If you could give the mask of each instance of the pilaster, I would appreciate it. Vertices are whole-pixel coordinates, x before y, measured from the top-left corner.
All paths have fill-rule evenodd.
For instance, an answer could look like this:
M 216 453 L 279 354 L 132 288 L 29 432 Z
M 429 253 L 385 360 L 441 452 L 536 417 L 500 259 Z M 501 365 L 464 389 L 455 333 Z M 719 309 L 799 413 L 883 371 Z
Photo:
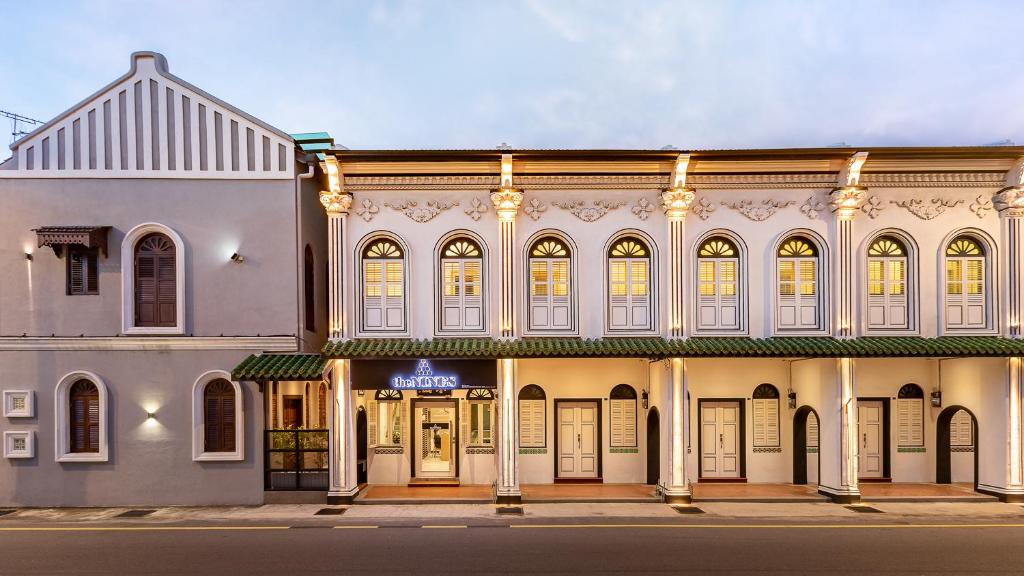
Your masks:
M 687 451 L 689 427 L 689 415 L 690 411 L 688 395 L 685 358 L 671 358 L 669 374 L 669 397 L 671 409 L 671 417 L 669 441 L 668 478 L 662 480 L 662 489 L 666 503 L 691 503 L 692 497 L 687 471 Z
M 347 326 L 345 288 L 349 284 L 346 280 L 347 260 L 347 219 L 352 203 L 352 195 L 343 191 L 341 167 L 334 157 L 328 156 L 321 164 L 328 181 L 328 190 L 320 191 L 320 200 L 328 216 L 328 287 L 329 315 L 328 322 L 330 340 L 340 340 L 347 337 Z
M 686 172 L 689 162 L 689 154 L 679 154 L 672 176 L 672 187 L 663 191 L 661 195 L 662 206 L 666 216 L 668 228 L 668 316 L 667 337 L 671 339 L 683 338 L 685 334 L 685 305 L 686 263 L 685 218 L 695 197 L 694 191 L 686 186 Z
M 330 488 L 328 492 L 328 503 L 341 504 L 351 503 L 358 492 L 357 475 L 357 450 L 354 424 L 352 394 L 349 365 L 350 360 L 333 360 L 333 366 L 331 370 L 331 388 L 333 412 L 331 419 L 332 425 L 329 434 L 329 454 L 331 458 L 330 475 Z
M 516 388 L 516 359 L 501 359 L 498 363 L 499 376 L 497 393 L 499 434 L 498 439 L 498 470 L 496 488 L 496 499 L 498 504 L 511 504 L 520 503 L 522 498 L 519 480 L 518 441 L 518 422 Z

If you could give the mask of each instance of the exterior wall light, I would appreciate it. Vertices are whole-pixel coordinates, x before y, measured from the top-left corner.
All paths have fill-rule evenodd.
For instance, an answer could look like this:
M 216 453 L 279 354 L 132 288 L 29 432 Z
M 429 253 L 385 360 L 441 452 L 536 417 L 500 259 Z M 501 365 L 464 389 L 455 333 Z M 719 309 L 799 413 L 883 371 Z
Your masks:
M 788 400 L 788 407 L 791 409 L 795 409 L 797 405 L 797 393 L 790 389 L 787 396 Z
M 244 262 L 245 260 L 244 256 L 240 255 L 239 253 L 235 252 L 230 257 L 231 261 L 239 264 Z
M 30 262 L 33 260 L 33 256 L 31 252 L 26 252 L 25 255 L 25 260 Z
M 155 420 L 156 418 L 156 413 L 154 412 L 147 412 L 147 419 L 151 420 Z
M 642 390 L 641 395 L 641 405 L 643 409 L 647 409 L 649 404 L 649 396 L 647 391 L 646 390 Z
M 941 390 L 936 389 L 932 391 L 930 396 L 931 402 L 932 407 L 942 407 L 942 397 Z

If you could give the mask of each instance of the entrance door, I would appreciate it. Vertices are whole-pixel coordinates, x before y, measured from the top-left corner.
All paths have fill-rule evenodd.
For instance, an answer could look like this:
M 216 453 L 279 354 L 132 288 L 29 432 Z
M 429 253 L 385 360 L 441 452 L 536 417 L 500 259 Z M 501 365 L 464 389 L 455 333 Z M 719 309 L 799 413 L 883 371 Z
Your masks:
M 285 429 L 297 429 L 302 428 L 304 423 L 303 414 L 303 397 L 294 395 L 283 396 L 283 424 Z
M 558 413 L 559 433 L 558 440 L 558 478 L 598 478 L 598 457 L 600 449 L 598 437 L 598 406 L 596 402 L 558 402 Z
M 448 402 L 417 402 L 415 413 L 416 449 L 416 478 L 454 478 L 456 474 L 455 460 L 457 456 L 456 443 L 456 427 L 455 423 L 456 405 L 454 401 Z
M 858 400 L 858 428 L 859 478 L 882 478 L 884 473 L 883 439 L 884 435 L 884 413 L 882 401 L 874 400 Z
M 658 484 L 660 473 L 660 420 L 658 410 L 652 407 L 648 413 L 647 424 L 647 484 L 652 485 Z
M 706 478 L 740 478 L 740 453 L 739 404 L 735 401 L 701 402 L 701 477 Z

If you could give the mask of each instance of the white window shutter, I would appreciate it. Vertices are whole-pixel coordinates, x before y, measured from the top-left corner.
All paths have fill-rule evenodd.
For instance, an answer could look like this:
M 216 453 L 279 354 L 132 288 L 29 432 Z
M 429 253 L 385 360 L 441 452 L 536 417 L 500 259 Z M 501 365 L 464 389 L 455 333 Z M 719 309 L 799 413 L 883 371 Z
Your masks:
M 808 415 L 806 427 L 807 441 L 807 448 L 817 448 L 819 443 L 818 424 L 818 419 L 814 413 Z
M 413 452 L 413 445 L 414 439 L 408 438 L 405 433 L 406 427 L 410 421 L 410 409 L 411 401 L 406 401 L 404 400 L 401 402 L 402 406 L 400 411 L 401 417 L 399 423 L 399 440 L 398 444 L 405 446 L 406 442 L 409 442 L 409 446 L 406 447 L 411 455 Z
M 637 422 L 636 400 L 623 400 L 623 445 L 631 447 L 637 446 L 637 434 L 636 432 Z
M 461 439 L 459 444 L 463 446 L 469 445 L 470 435 L 470 410 L 476 408 L 467 400 L 460 401 L 460 421 L 459 432 Z
M 753 444 L 758 447 L 767 446 L 766 406 L 767 400 L 763 399 L 753 399 Z
M 898 445 L 902 446 L 906 446 L 910 444 L 910 406 L 909 399 L 897 399 L 897 427 Z
M 610 401 L 611 441 L 611 446 L 624 446 L 623 435 L 624 421 L 623 423 L 624 401 L 616 399 Z
M 366 402 L 367 422 L 367 431 L 368 441 L 370 446 L 376 446 L 378 443 L 378 426 L 377 422 L 378 418 L 378 403 L 372 399 Z
M 765 442 L 767 446 L 779 446 L 779 399 L 769 399 L 765 401 Z

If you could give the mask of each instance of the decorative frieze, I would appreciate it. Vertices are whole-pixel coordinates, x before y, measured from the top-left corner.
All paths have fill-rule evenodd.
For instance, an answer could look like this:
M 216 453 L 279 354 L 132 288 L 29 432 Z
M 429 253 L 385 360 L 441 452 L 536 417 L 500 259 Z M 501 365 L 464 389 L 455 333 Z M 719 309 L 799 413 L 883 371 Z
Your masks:
M 363 198 L 359 203 L 359 205 L 356 210 L 356 214 L 366 222 L 370 222 L 379 211 L 379 207 L 374 204 L 372 200 Z
M 997 187 L 1003 185 L 1003 172 L 935 172 L 933 173 L 866 173 L 861 177 L 862 184 L 871 187 Z
M 391 208 L 402 213 L 413 221 L 420 223 L 424 223 L 430 221 L 442 212 L 459 205 L 459 201 L 429 200 L 422 206 L 419 205 L 418 201 L 406 201 L 394 203 L 385 202 L 384 206 Z
M 861 207 L 861 211 L 865 213 L 870 219 L 875 219 L 884 208 L 884 204 L 880 198 L 876 195 L 873 195 L 866 200 Z
M 547 205 L 536 198 L 531 198 L 526 204 L 524 211 L 528 217 L 535 221 L 537 221 L 547 209 Z
M 487 204 L 475 196 L 470 202 L 470 205 L 463 211 L 475 221 L 479 221 L 483 214 L 487 212 L 488 208 Z
M 534 190 L 535 189 L 655 189 L 666 188 L 671 184 L 668 176 L 657 175 L 550 175 L 516 176 L 516 185 L 521 188 Z
M 419 175 L 415 176 L 344 176 L 344 185 L 346 190 L 429 190 L 442 189 L 446 190 L 461 189 L 467 189 L 484 190 L 498 188 L 500 181 L 499 176 L 483 175 Z
M 961 199 L 949 200 L 937 197 L 927 201 L 917 198 L 902 200 L 890 200 L 890 203 L 902 207 L 919 218 L 925 220 L 931 220 L 942 214 L 948 209 L 957 206 L 965 201 Z
M 556 201 L 552 202 L 553 205 L 569 212 L 584 222 L 593 222 L 601 218 L 609 212 L 625 205 L 624 201 L 595 200 L 588 204 L 583 201 Z
M 782 453 L 782 447 L 754 447 L 753 450 L 754 453 Z
M 811 220 L 816 220 L 819 216 L 820 212 L 825 209 L 825 204 L 815 196 L 811 195 L 801 206 L 800 211 Z
M 472 447 L 467 447 L 465 451 L 467 455 L 486 455 L 495 453 L 495 449 L 492 447 Z
M 374 454 L 400 455 L 404 453 L 404 450 L 403 446 L 374 446 Z
M 980 219 L 984 218 L 987 214 L 987 213 L 993 209 L 993 203 L 990 198 L 983 194 L 979 194 L 973 202 L 969 205 L 969 209 Z
M 631 212 L 641 220 L 646 221 L 654 210 L 654 205 L 651 201 L 644 197 L 641 197 L 635 202 L 631 208 Z
M 716 209 L 712 202 L 706 198 L 702 198 L 690 207 L 690 211 L 702 220 L 707 220 Z
M 806 188 L 832 188 L 835 184 L 835 178 L 834 173 L 818 173 L 804 174 L 782 173 L 766 173 L 762 174 L 687 174 L 687 185 L 693 188 L 704 189 L 741 189 L 758 188 L 781 189 Z
M 738 212 L 752 221 L 760 222 L 766 220 L 776 213 L 780 209 L 796 203 L 790 199 L 783 201 L 771 199 L 763 200 L 755 204 L 752 200 L 746 199 L 734 202 L 721 202 L 722 205 Z

